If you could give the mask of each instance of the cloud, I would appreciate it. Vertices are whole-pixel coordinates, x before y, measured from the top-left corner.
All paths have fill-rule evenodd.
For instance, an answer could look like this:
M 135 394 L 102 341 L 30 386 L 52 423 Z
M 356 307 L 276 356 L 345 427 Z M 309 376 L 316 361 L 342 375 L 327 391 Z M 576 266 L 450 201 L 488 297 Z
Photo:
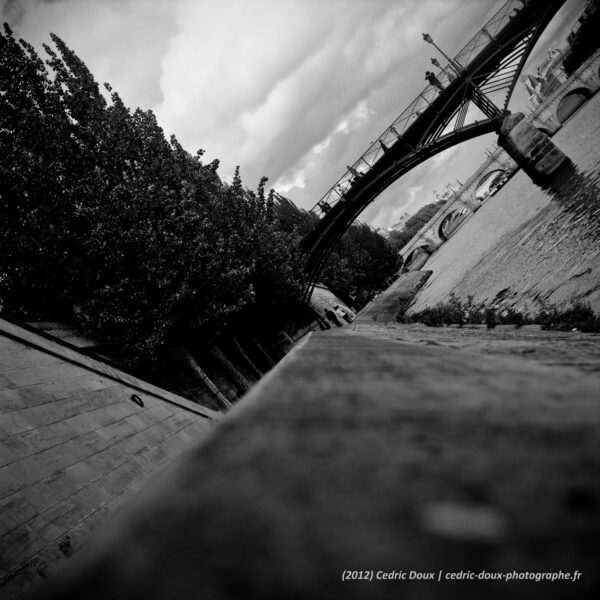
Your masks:
M 346 170 L 425 87 L 424 75 L 436 50 L 423 41 L 420 34 L 426 30 L 448 54 L 455 54 L 501 4 L 501 0 L 107 0 L 0 0 L 0 10 L 18 34 L 40 48 L 53 30 L 86 62 L 99 82 L 109 81 L 130 107 L 153 108 L 167 136 L 174 132 L 187 150 L 206 149 L 206 160 L 221 159 L 221 177 L 228 178 L 239 164 L 245 184 L 253 188 L 261 176 L 268 175 L 271 184 L 306 209 L 314 205 Z M 480 162 L 489 137 L 448 150 L 415 169 L 384 191 L 360 218 L 386 228 L 400 211 L 433 201 L 433 192 L 458 178 L 465 179 Z M 567 7 L 556 22 L 567 23 L 578 11 Z M 584 0 L 573 0 L 565 6 L 581 6 Z M 553 40 L 557 30 L 546 33 L 544 39 Z
M 335 131 L 344 115 L 357 109 L 363 100 L 369 84 L 389 63 L 388 57 L 379 64 L 365 60 L 372 34 L 367 27 L 358 27 L 360 21 L 378 23 L 377 14 L 390 12 L 387 2 L 304 2 L 297 0 L 231 0 L 227 2 L 180 3 L 178 9 L 178 34 L 170 39 L 168 52 L 162 62 L 161 87 L 164 99 L 156 107 L 157 116 L 167 128 L 175 131 L 186 147 L 204 147 L 210 157 L 219 157 L 223 162 L 223 171 L 229 171 L 239 163 L 253 180 L 266 173 L 274 181 L 305 155 L 308 150 L 322 142 Z
M 291 167 L 281 175 L 275 185 L 281 185 L 297 202 L 306 207 L 314 205 L 329 189 L 344 172 L 347 164 L 352 164 L 425 86 L 423 75 L 429 65 L 428 56 L 423 53 L 429 51 L 421 38 L 424 25 L 435 13 L 442 20 L 452 14 L 458 4 L 454 2 L 430 2 L 423 3 L 405 3 L 384 15 L 377 28 L 372 29 L 373 35 L 364 53 L 364 66 L 361 71 L 360 61 L 349 61 L 356 75 L 368 83 L 354 102 L 365 102 L 369 109 L 369 119 L 359 123 L 349 131 L 340 133 L 337 128 L 340 122 L 346 120 L 347 114 L 338 110 L 343 107 L 344 90 L 340 89 L 329 117 L 329 125 L 320 130 L 312 131 L 315 141 L 298 161 L 291 163 Z M 289 183 L 295 180 L 302 181 L 304 188 L 294 190 Z M 371 70 L 375 63 L 381 68 L 378 72 Z M 338 68 L 343 71 L 347 68 L 347 64 L 340 64 Z M 383 194 L 377 201 L 379 205 L 385 199 Z M 335 139 L 337 143 L 327 143 Z
M 30 0 L 26 2 L 10 0 L 0 0 L 1 16 L 15 29 L 15 34 L 29 41 L 41 52 L 43 43 L 51 44 L 50 32 L 57 34 L 86 64 L 99 83 L 110 82 L 128 106 L 150 109 L 160 98 L 159 81 L 162 55 L 166 54 L 169 37 L 175 30 L 175 19 L 168 2 L 143 2 L 139 0 L 105 0 L 101 2 L 90 0 Z M 20 9 L 15 12 L 15 5 Z
M 21 21 L 26 11 L 25 5 L 19 0 L 0 0 L 0 13 L 3 22 L 9 22 L 13 27 L 18 25 Z
M 397 208 L 392 211 L 393 218 L 397 218 L 401 213 L 405 211 L 409 213 L 417 212 L 416 211 L 421 203 L 421 198 L 423 190 L 423 185 L 411 187 L 408 190 L 408 198 L 404 205 L 400 208 Z
M 431 159 L 434 166 L 438 168 L 449 161 L 454 157 L 460 152 L 460 146 L 454 146 L 436 155 Z
M 438 0 L 231 0 L 175 0 L 171 2 L 150 2 L 139 0 L 57 0 L 53 3 L 32 0 L 18 18 L 18 33 L 38 46 L 54 30 L 86 63 L 100 82 L 109 81 L 130 106 L 153 107 L 167 135 L 174 132 L 188 150 L 206 149 L 206 159 L 221 159 L 221 175 L 227 178 L 239 163 L 246 186 L 254 186 L 261 176 L 268 175 L 272 183 L 306 209 L 313 205 L 424 86 L 423 73 L 428 66 L 429 47 L 421 40 L 421 32 L 431 26 L 430 33 L 464 37 L 464 30 L 477 24 L 479 15 L 492 1 Z M 0 0 L 12 11 L 18 6 L 11 0 Z M 466 12 L 462 20 L 453 18 L 460 9 Z
M 306 184 L 306 173 L 316 171 L 322 163 L 325 154 L 341 156 L 346 153 L 352 134 L 366 126 L 365 122 L 372 113 L 368 100 L 362 100 L 348 114 L 344 115 L 335 127 L 324 140 L 320 141 L 311 148 L 292 168 L 287 170 L 275 183 L 275 187 L 285 193 L 295 188 L 304 188 Z

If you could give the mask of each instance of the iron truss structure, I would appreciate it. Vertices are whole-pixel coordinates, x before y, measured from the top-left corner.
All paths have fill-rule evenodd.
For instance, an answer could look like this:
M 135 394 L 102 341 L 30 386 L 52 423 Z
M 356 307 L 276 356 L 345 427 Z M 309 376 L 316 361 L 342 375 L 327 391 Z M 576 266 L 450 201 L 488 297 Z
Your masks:
M 429 158 L 455 145 L 478 136 L 499 130 L 520 73 L 537 40 L 566 0 L 508 0 L 450 62 L 435 75 L 436 80 L 425 88 L 417 97 L 347 170 L 311 210 L 320 217 L 318 224 L 302 241 L 307 276 L 304 300 L 308 300 L 324 264 L 334 246 L 353 221 L 380 193 L 400 177 Z

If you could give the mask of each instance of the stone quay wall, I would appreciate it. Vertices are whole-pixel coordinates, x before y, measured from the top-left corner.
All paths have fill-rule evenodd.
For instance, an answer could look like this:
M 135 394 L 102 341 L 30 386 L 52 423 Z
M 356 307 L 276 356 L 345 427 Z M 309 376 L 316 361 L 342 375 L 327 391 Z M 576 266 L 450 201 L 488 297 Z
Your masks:
M 50 340 L 30 330 L 0 319 L 0 597 L 8 599 L 19 598 L 29 594 L 87 540 L 91 532 L 106 520 L 162 467 L 203 436 L 219 414 L 139 380 L 80 353 L 74 347 Z

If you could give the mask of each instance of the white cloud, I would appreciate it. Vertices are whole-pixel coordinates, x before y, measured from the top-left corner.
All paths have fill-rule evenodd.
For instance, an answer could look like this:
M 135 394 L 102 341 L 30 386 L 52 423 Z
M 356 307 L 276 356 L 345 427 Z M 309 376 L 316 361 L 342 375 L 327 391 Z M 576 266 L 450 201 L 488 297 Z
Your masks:
M 102 2 L 91 0 L 17 0 L 5 0 L 0 6 L 0 17 L 8 20 L 18 37 L 23 37 L 43 53 L 42 43 L 51 45 L 50 32 L 55 33 L 86 63 L 99 83 L 109 82 L 122 97 L 126 104 L 136 107 L 150 108 L 159 98 L 160 61 L 167 49 L 168 36 L 173 32 L 175 23 L 172 7 L 166 2 L 141 2 L 137 0 L 106 0 Z
M 450 160 L 460 152 L 460 146 L 454 146 L 436 155 L 431 159 L 435 167 L 439 167 Z
M 421 33 L 427 31 L 450 54 L 457 52 L 502 0 L 102 0 L 0 0 L 2 16 L 11 20 L 16 33 L 40 48 L 54 30 L 87 64 L 99 82 L 109 81 L 128 105 L 154 109 L 167 135 L 174 133 L 190 152 L 204 147 L 207 159 L 220 158 L 222 177 L 230 176 L 239 163 L 246 186 L 254 186 L 262 175 L 270 176 L 271 184 L 305 208 L 312 207 L 363 152 L 425 86 L 424 75 L 436 50 L 422 41 Z M 360 217 L 386 228 L 399 212 L 433 200 L 432 191 L 469 175 L 490 138 L 446 151 L 412 171 L 388 189 Z M 564 24 L 577 12 L 570 7 L 559 20 Z M 583 0 L 574 0 L 566 6 L 581 6 Z M 544 39 L 553 40 L 556 33 L 549 32 Z
M 204 147 L 209 157 L 220 157 L 224 175 L 239 163 L 251 181 L 267 173 L 274 181 L 288 171 L 286 178 L 294 178 L 289 169 L 313 147 L 335 133 L 340 114 L 357 107 L 365 109 L 364 95 L 370 81 L 363 78 L 365 68 L 376 76 L 379 71 L 373 65 L 363 66 L 372 34 L 367 26 L 357 29 L 359 22 L 370 23 L 367 17 L 389 12 L 388 2 L 315 2 L 260 0 L 232 0 L 225 2 L 180 3 L 178 9 L 178 33 L 169 41 L 169 50 L 162 62 L 161 87 L 164 99 L 156 107 L 157 115 L 166 128 L 175 131 L 185 147 Z M 194 56 L 193 69 L 189 59 Z

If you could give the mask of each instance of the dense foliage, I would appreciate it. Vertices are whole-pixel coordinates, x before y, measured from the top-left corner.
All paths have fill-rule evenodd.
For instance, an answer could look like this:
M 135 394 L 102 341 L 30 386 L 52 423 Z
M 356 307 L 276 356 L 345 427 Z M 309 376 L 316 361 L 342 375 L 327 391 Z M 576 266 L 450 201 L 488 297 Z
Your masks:
M 490 329 L 500 325 L 513 325 L 517 327 L 534 324 L 540 325 L 542 329 L 547 330 L 596 332 L 600 331 L 600 316 L 595 314 L 589 304 L 579 301 L 566 308 L 559 308 L 555 306 L 550 306 L 540 302 L 540 310 L 536 313 L 531 314 L 517 310 L 511 307 L 497 307 L 487 306 L 483 303 L 474 303 L 474 296 L 468 296 L 464 302 L 452 292 L 447 302 L 439 302 L 435 306 L 426 308 L 420 312 L 409 316 L 398 315 L 397 321 L 407 323 L 422 323 L 428 326 L 439 327 L 454 325 L 462 326 L 466 324 L 485 324 Z
M 261 323 L 261 327 L 278 326 L 288 305 L 299 295 L 302 279 L 300 258 L 290 237 L 276 226 L 272 199 L 264 196 L 264 179 L 255 194 L 243 188 L 238 172 L 230 186 L 217 176 L 218 163 L 202 164 L 200 151 L 193 157 L 173 138 L 168 142 L 151 111 L 130 111 L 108 85 L 104 95 L 86 67 L 59 38 L 52 36 L 57 52 L 45 46 L 49 58 L 46 65 L 28 43 L 16 41 L 7 25 L 0 39 L 0 208 L 0 296 L 4 311 L 28 319 L 74 316 L 85 329 L 123 347 L 132 359 L 154 355 L 160 348 L 192 336 L 212 336 L 225 326 Z
M 291 224 L 283 226 L 284 202 L 265 192 L 265 178 L 254 193 L 245 188 L 237 171 L 232 184 L 223 183 L 217 174 L 218 160 L 204 165 L 201 151 L 191 156 L 173 136 L 167 141 L 152 112 L 128 109 L 108 84 L 101 90 L 84 63 L 56 36 L 52 36 L 55 48 L 44 46 L 48 56 L 45 62 L 26 41 L 16 40 L 7 24 L 0 36 L 0 299 L 1 311 L 27 320 L 74 318 L 82 328 L 121 348 L 128 362 L 155 357 L 166 347 L 200 339 L 206 342 L 226 329 L 249 334 L 281 328 L 301 293 L 303 277 L 298 242 L 302 229 Z M 310 228 L 303 212 L 294 207 L 289 214 Z M 369 268 L 360 248 L 357 272 Z M 347 285 L 371 284 L 363 273 Z M 363 241 L 374 248 L 377 244 L 366 234 Z
M 363 306 L 378 291 L 384 287 L 384 281 L 398 271 L 402 263 L 397 251 L 377 232 L 365 224 L 355 223 L 349 228 L 333 251 L 322 273 L 322 281 L 340 297 L 358 308 Z
M 321 281 L 339 297 L 352 306 L 360 308 L 383 286 L 386 279 L 396 273 L 401 266 L 401 259 L 395 249 L 375 230 L 363 223 L 354 223 L 349 228 L 331 253 L 320 276 Z M 290 201 L 279 196 L 276 210 L 281 228 L 295 236 L 299 240 L 313 229 L 318 219 L 316 215 L 300 210 Z
M 409 242 L 418 232 L 437 212 L 445 203 L 444 199 L 437 202 L 426 204 L 407 220 L 402 230 L 398 231 L 392 231 L 389 238 L 390 244 L 398 251 Z
M 600 24 L 600 0 L 589 0 L 585 10 L 579 21 L 576 29 L 568 36 L 568 40 L 570 47 L 563 60 L 563 66 L 567 75 L 573 74 L 589 56 L 591 56 L 600 46 L 600 39 L 598 36 L 598 31 Z

